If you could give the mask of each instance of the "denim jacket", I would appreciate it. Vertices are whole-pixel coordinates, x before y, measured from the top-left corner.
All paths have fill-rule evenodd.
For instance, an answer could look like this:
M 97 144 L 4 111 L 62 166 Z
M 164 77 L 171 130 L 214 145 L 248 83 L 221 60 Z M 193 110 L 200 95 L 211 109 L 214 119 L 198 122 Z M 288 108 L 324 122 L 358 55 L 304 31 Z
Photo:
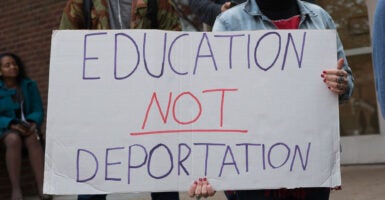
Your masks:
M 223 13 L 216 19 L 213 29 L 213 31 L 229 31 L 252 30 L 257 30 L 278 29 L 260 10 L 255 0 L 249 0 L 246 2 L 234 7 Z M 335 25 L 330 15 L 320 7 L 314 4 L 297 0 L 300 12 L 301 18 L 299 29 L 336 29 Z M 340 101 L 349 99 L 352 94 L 354 84 L 354 80 L 351 69 L 348 65 L 341 41 L 337 34 L 337 58 L 343 58 L 345 62 L 343 68 L 348 74 L 348 88 L 344 94 L 339 96 Z
M 26 120 L 36 123 L 37 127 L 38 127 L 42 124 L 44 115 L 43 110 L 43 106 L 39 91 L 37 86 L 35 82 L 31 80 L 27 79 L 23 79 L 20 84 L 23 96 L 23 110 Z M 5 87 L 4 83 L 0 79 L 0 137 L 3 132 L 8 128 L 11 122 L 18 119 L 16 115 L 16 110 L 20 108 L 20 103 L 13 101 L 12 96 L 17 92 L 13 89 L 9 89 Z

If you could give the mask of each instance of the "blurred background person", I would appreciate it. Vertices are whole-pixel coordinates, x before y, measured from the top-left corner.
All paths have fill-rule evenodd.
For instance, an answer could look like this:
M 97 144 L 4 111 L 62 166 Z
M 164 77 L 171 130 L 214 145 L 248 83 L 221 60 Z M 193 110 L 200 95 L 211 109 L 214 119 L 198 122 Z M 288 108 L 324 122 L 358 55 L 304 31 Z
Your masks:
M 150 29 L 173 30 L 177 31 L 181 30 L 181 27 L 178 14 L 176 12 L 171 0 L 118 0 L 68 0 L 62 15 L 59 28 L 62 29 L 140 29 Z
M 117 0 L 68 0 L 63 12 L 59 28 L 62 29 L 124 29 L 155 29 L 181 31 L 180 18 L 175 9 L 173 2 L 170 0 Z M 152 200 L 179 200 L 179 192 L 157 192 L 155 193 L 151 193 Z M 79 195 L 77 200 L 106 200 L 106 195 Z
M 20 184 L 21 163 L 24 148 L 27 151 L 37 186 L 40 199 L 45 200 L 52 199 L 47 195 L 43 195 L 44 155 L 40 140 L 41 135 L 39 130 L 42 123 L 44 115 L 43 110 L 42 100 L 36 83 L 27 77 L 24 68 L 24 64 L 18 56 L 12 53 L 4 53 L 0 55 L 0 139 L 4 144 L 6 149 L 5 156 L 8 173 L 12 188 L 11 200 L 23 200 Z
M 224 0 L 189 0 L 189 4 L 193 12 L 194 13 L 198 16 L 203 23 L 205 23 L 210 26 L 213 26 L 216 18 L 220 13 L 225 11 L 238 4 L 245 2 L 245 0 L 236 0 L 232 1 Z

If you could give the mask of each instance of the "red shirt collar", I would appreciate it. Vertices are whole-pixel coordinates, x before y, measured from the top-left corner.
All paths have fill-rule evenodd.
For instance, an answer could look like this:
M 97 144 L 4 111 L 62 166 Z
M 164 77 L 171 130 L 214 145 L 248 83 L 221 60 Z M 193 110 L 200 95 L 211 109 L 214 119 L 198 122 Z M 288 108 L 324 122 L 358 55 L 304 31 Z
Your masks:
M 300 20 L 301 18 L 299 14 L 288 19 L 278 20 L 272 20 L 272 23 L 279 29 L 298 29 L 299 27 Z

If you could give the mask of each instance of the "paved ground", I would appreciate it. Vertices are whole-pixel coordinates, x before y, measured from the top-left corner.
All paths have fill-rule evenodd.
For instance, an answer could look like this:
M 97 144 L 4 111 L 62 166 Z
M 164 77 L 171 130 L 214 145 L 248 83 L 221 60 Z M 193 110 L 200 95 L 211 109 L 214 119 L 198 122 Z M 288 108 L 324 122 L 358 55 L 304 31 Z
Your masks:
M 330 200 L 385 200 L 385 164 L 383 165 L 366 165 L 348 166 L 344 166 L 341 168 L 342 172 L 342 190 L 338 191 L 332 191 Z M 108 200 L 150 200 L 150 193 L 139 193 L 137 194 L 116 194 L 108 196 Z M 75 200 L 77 196 L 55 196 L 53 200 Z M 213 200 L 224 200 L 225 198 L 222 192 L 218 192 L 215 196 L 208 199 Z M 184 192 L 180 194 L 181 200 L 191 200 Z M 38 198 L 34 197 L 28 197 L 24 200 L 38 200 Z

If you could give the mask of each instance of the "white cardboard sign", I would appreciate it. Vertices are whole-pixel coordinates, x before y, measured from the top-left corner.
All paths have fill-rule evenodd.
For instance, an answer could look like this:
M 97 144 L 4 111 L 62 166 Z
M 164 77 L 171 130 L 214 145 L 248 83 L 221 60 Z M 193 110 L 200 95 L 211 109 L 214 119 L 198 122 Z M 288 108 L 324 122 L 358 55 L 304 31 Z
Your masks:
M 51 194 L 114 193 L 152 191 L 186 191 L 191 183 L 199 177 L 207 177 L 216 190 L 311 187 L 332 187 L 340 185 L 339 150 L 339 117 L 337 96 L 328 90 L 320 76 L 323 70 L 336 67 L 336 32 L 331 30 L 325 31 L 306 30 L 229 32 L 206 33 L 202 32 L 171 32 L 151 30 L 125 30 L 91 31 L 80 30 L 76 31 L 54 31 L 52 38 L 49 89 L 44 191 Z

